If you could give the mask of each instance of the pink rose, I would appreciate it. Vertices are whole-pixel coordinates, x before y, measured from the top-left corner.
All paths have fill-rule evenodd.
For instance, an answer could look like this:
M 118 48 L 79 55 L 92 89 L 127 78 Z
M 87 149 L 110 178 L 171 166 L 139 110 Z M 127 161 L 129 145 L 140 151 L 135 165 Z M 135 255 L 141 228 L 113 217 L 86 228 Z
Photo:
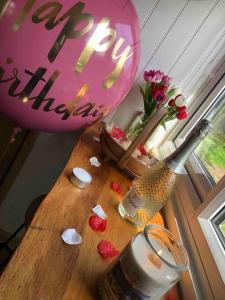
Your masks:
M 164 75 L 164 73 L 159 70 L 158 69 L 155 73 L 155 80 L 157 81 L 161 81 Z
M 164 74 L 162 78 L 162 82 L 165 84 L 167 84 L 167 85 L 171 83 L 172 79 L 172 77 L 168 77 L 170 76 Z
M 152 82 L 155 75 L 155 70 L 151 70 L 149 71 L 145 71 L 143 76 L 145 81 L 150 82 Z

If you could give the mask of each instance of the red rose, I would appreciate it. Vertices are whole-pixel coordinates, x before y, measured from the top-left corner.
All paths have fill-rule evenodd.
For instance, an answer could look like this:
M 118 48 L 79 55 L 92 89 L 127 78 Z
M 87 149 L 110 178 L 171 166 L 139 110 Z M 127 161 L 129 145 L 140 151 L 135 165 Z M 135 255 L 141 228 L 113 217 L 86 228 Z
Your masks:
M 185 112 L 180 112 L 182 113 L 177 113 L 176 116 L 178 120 L 181 120 L 186 118 L 187 117 L 187 113 Z
M 154 83 L 153 81 L 151 88 L 153 99 L 154 97 L 154 96 L 158 91 L 164 93 L 166 93 L 168 89 L 168 86 L 157 83 Z
M 159 90 L 158 90 L 152 94 L 153 98 L 154 99 L 158 101 L 159 102 L 164 102 L 166 100 L 166 96 L 163 91 Z
M 146 153 L 145 146 L 142 144 L 140 144 L 137 148 L 141 153 L 142 155 L 146 155 Z
M 175 101 L 176 100 L 172 99 L 168 102 L 169 107 L 173 107 L 175 105 Z
M 166 85 L 160 85 L 159 88 L 159 90 L 165 93 L 167 92 L 168 88 L 168 86 Z
M 177 107 L 177 112 L 180 113 L 186 112 L 186 106 L 180 106 L 182 107 Z
M 111 130 L 110 136 L 111 134 L 111 137 L 116 139 L 120 140 L 124 138 L 125 138 L 126 134 L 121 128 L 115 127 Z

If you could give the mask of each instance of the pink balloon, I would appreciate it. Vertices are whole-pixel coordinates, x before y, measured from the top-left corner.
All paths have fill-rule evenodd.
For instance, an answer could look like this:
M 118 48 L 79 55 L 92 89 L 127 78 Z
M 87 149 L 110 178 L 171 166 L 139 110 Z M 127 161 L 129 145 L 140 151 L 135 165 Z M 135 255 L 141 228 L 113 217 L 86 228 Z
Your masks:
M 116 108 L 125 97 L 131 86 L 135 76 L 140 56 L 138 21 L 136 13 L 130 0 L 116 0 L 110 1 L 102 0 L 64 1 L 34 0 L 11 1 L 0 13 L 0 33 L 1 39 L 0 62 L 0 111 L 8 117 L 16 124 L 24 128 L 36 129 L 44 131 L 68 131 L 87 126 L 100 119 Z

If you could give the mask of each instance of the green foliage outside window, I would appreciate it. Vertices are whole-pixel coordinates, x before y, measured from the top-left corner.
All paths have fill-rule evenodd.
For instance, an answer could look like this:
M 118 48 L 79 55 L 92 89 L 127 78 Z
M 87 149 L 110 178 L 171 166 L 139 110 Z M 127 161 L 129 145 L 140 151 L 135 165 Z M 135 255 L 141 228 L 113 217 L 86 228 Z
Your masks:
M 220 168 L 225 168 L 225 106 L 223 106 L 219 112 L 213 117 L 212 121 L 214 128 L 211 134 L 208 135 L 199 146 L 197 149 L 197 153 L 203 161 L 207 162 L 209 165 L 216 166 Z

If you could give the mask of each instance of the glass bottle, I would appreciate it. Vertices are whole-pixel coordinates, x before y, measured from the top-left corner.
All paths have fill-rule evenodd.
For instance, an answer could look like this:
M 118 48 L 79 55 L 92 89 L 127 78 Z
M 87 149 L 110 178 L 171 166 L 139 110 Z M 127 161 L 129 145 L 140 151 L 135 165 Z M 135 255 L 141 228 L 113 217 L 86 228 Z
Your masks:
M 177 176 L 181 171 L 185 162 L 197 146 L 208 133 L 212 127 L 211 123 L 206 119 L 202 119 L 189 134 L 181 146 L 174 151 L 170 156 L 154 165 L 141 177 L 135 181 L 132 187 L 119 205 L 118 209 L 120 214 L 126 221 L 135 226 L 140 227 L 145 226 L 158 211 L 162 208 L 165 203 L 171 196 L 174 189 Z
M 174 285 L 179 281 L 181 273 L 187 270 L 188 266 L 188 257 L 184 248 L 180 242 L 176 240 L 171 232 L 160 226 L 156 225 L 145 226 L 144 231 L 137 234 L 125 248 L 118 259 L 113 263 L 102 277 L 99 284 L 99 293 L 102 300 L 122 300 L 127 299 L 134 300 L 155 300 L 159 299 Z

